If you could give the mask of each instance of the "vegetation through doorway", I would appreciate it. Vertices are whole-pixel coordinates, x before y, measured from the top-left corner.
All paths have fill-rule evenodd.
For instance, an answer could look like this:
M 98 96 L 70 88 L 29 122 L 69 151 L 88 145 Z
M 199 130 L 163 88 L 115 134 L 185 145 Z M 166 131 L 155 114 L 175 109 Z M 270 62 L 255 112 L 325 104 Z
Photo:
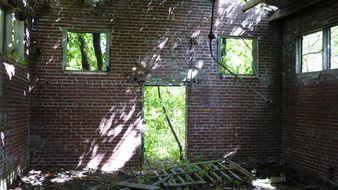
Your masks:
M 148 162 L 163 160 L 175 161 L 179 161 L 181 156 L 180 153 L 180 145 L 182 148 L 183 157 L 185 156 L 186 132 L 186 90 L 185 86 L 144 86 L 144 122 L 143 131 L 144 129 L 143 141 L 144 159 Z M 174 138 L 176 133 L 177 139 Z

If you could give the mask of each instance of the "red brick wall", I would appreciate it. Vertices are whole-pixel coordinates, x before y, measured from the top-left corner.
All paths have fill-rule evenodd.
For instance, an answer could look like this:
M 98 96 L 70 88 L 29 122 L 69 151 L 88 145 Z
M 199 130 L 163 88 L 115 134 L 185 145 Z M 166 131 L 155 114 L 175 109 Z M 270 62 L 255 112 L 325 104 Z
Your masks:
M 283 33 L 283 112 L 282 151 L 283 155 L 287 160 L 289 164 L 310 170 L 324 176 L 335 176 L 336 180 L 338 177 L 338 111 L 337 107 L 338 103 L 338 90 L 337 71 L 321 72 L 304 75 L 295 75 L 295 40 L 297 35 L 320 28 L 328 24 L 338 23 L 338 15 L 335 13 L 338 8 L 338 1 L 330 0 L 312 7 L 289 18 L 284 22 Z
M 248 157 L 265 158 L 269 156 L 279 157 L 280 149 L 279 79 L 280 43 L 280 35 L 278 28 L 267 23 L 265 16 L 254 10 L 242 15 L 240 5 L 234 1 L 225 1 L 217 7 L 217 18 L 221 23 L 216 29 L 219 34 L 230 35 L 243 29 L 243 36 L 257 37 L 259 42 L 259 69 L 258 76 L 244 79 L 266 96 L 272 99 L 273 103 L 269 105 L 233 78 L 219 78 L 216 64 L 212 62 L 208 50 L 208 41 L 207 36 L 209 31 L 211 6 L 210 1 L 114 1 L 95 8 L 81 4 L 77 1 L 63 1 L 59 3 L 52 1 L 50 7 L 39 4 L 33 26 L 32 45 L 36 51 L 32 61 L 34 68 L 34 78 L 45 79 L 37 86 L 32 103 L 31 136 L 38 143 L 32 144 L 31 159 L 32 166 L 89 166 L 107 169 L 121 166 L 126 160 L 137 164 L 140 158 L 142 97 L 141 86 L 128 80 L 133 74 L 132 70 L 135 65 L 143 65 L 151 71 L 143 78 L 150 84 L 176 84 L 186 80 L 189 69 L 195 69 L 198 64 L 202 64 L 196 83 L 188 84 L 187 144 L 188 158 L 200 157 L 218 159 L 224 154 L 237 148 L 237 156 Z M 111 54 L 111 71 L 106 74 L 74 74 L 64 73 L 62 69 L 62 33 L 59 28 L 64 28 L 87 31 L 112 29 Z M 196 36 L 197 43 L 191 52 L 191 36 Z
M 0 111 L 1 115 L 0 134 L 0 189 L 6 189 L 6 183 L 11 182 L 16 178 L 16 175 L 24 170 L 28 164 L 28 142 L 30 111 L 29 79 L 26 69 L 19 66 L 1 62 L 0 65 Z

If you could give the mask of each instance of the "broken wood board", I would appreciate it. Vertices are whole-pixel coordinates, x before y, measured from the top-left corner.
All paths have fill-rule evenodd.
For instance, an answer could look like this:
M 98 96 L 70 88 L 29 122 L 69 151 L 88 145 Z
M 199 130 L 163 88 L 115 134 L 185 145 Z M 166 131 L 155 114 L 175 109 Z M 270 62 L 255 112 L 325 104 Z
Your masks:
M 116 185 L 120 186 L 127 187 L 135 189 L 150 190 L 156 190 L 161 188 L 156 186 L 143 184 L 138 183 L 122 182 L 121 182 Z
M 146 189 L 163 187 L 166 188 L 174 188 L 183 187 L 204 185 L 213 184 L 229 184 L 229 185 L 241 183 L 246 184 L 251 184 L 251 181 L 256 178 L 249 172 L 243 168 L 238 164 L 232 161 L 228 160 L 217 160 L 213 161 L 210 161 L 178 165 L 169 168 L 156 170 L 152 170 L 144 172 L 143 178 L 148 179 L 143 183 L 128 183 L 126 182 L 117 184 L 120 186 L 126 187 L 130 187 L 136 189 Z

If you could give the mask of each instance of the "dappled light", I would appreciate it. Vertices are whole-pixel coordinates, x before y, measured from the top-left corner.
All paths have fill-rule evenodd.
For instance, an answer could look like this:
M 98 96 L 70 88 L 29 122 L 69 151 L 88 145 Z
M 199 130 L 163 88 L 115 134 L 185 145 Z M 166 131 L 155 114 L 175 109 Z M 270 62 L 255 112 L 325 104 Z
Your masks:
M 241 29 L 243 28 L 237 27 L 235 28 L 234 28 L 230 34 L 230 35 L 235 36 L 240 36 L 245 33 L 245 30 Z
M 21 177 L 21 181 L 26 184 L 32 186 L 37 186 L 35 187 L 43 186 L 43 184 L 50 183 L 57 184 L 61 184 L 74 180 L 82 179 L 88 177 L 88 174 L 92 172 L 85 170 L 70 170 L 54 172 L 49 172 L 38 170 L 33 170 L 35 169 L 31 170 L 25 175 Z
M 215 22 L 216 30 L 219 30 L 219 28 L 222 28 L 224 24 L 233 24 L 238 20 L 240 20 L 242 24 L 241 23 L 241 28 L 237 27 L 232 30 L 231 35 L 238 36 L 244 34 L 246 30 L 253 31 L 255 26 L 256 25 L 260 23 L 264 17 L 266 17 L 269 12 L 265 7 L 267 6 L 262 5 L 258 5 L 251 10 L 243 14 L 241 14 L 242 6 L 243 8 L 244 2 L 241 0 L 234 0 L 236 1 L 228 0 L 220 0 L 218 6 L 217 15 L 218 13 L 218 15 Z
M 53 176 L 51 180 L 49 180 L 53 183 L 63 183 L 76 179 L 81 179 L 87 177 L 87 171 L 83 170 L 81 171 L 72 170 L 68 171 L 64 171 L 60 172 Z
M 10 80 L 11 80 L 14 75 L 15 77 L 15 66 L 7 63 L 3 62 L 3 64 L 5 67 L 6 72 Z
M 1 146 L 4 147 L 5 145 L 5 136 L 4 132 L 1 132 L 0 134 L 1 142 Z
M 273 185 L 271 180 L 269 179 L 255 179 L 257 180 L 253 180 L 252 183 L 252 184 L 255 188 L 267 190 L 276 190 L 276 187 Z
M 203 66 L 204 62 L 201 60 L 197 62 L 197 64 L 194 69 L 189 69 L 187 75 L 187 76 L 185 80 L 188 81 L 193 81 L 198 75 Z
M 11 171 L 4 175 L 2 177 L 0 181 L 0 189 L 6 190 L 7 188 L 8 190 L 8 184 L 14 183 L 13 182 L 15 179 L 16 181 L 17 175 L 18 173 L 22 173 L 23 171 L 23 167 L 20 165 L 19 165 Z
M 22 177 L 23 178 L 21 178 L 23 182 L 34 186 L 41 186 L 44 182 L 45 178 L 49 176 L 49 174 L 44 174 L 42 171 L 32 170 L 30 171 L 29 171 L 27 175 Z
M 78 168 L 86 168 L 95 170 L 99 170 L 103 172 L 112 172 L 121 169 L 132 157 L 140 146 L 140 130 L 141 120 L 140 116 L 136 111 L 136 105 L 132 105 L 128 112 L 125 107 L 121 110 L 113 106 L 106 115 L 101 121 L 97 130 L 96 130 L 98 137 L 94 139 L 85 139 L 85 143 L 88 144 L 88 149 L 79 157 Z M 105 148 L 105 146 L 112 146 L 112 143 L 115 143 L 114 147 L 112 147 L 108 152 Z

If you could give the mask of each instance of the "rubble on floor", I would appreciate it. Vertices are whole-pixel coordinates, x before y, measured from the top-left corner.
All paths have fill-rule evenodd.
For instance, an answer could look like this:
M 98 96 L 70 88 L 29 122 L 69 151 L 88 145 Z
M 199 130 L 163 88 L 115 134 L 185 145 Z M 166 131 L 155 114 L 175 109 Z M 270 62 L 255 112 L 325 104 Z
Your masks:
M 9 189 L 12 190 L 114 190 L 145 189 L 173 189 L 190 190 L 190 189 L 217 190 L 225 189 L 242 190 L 329 190 L 320 186 L 320 182 L 309 176 L 301 174 L 289 169 L 286 169 L 284 165 L 277 162 L 267 163 L 260 163 L 236 162 L 229 160 L 218 160 L 214 161 L 210 161 L 193 163 L 164 164 L 147 166 L 142 170 L 123 170 L 110 174 L 105 174 L 88 170 L 77 171 L 73 170 L 57 170 L 43 171 L 31 170 L 17 180 Z

